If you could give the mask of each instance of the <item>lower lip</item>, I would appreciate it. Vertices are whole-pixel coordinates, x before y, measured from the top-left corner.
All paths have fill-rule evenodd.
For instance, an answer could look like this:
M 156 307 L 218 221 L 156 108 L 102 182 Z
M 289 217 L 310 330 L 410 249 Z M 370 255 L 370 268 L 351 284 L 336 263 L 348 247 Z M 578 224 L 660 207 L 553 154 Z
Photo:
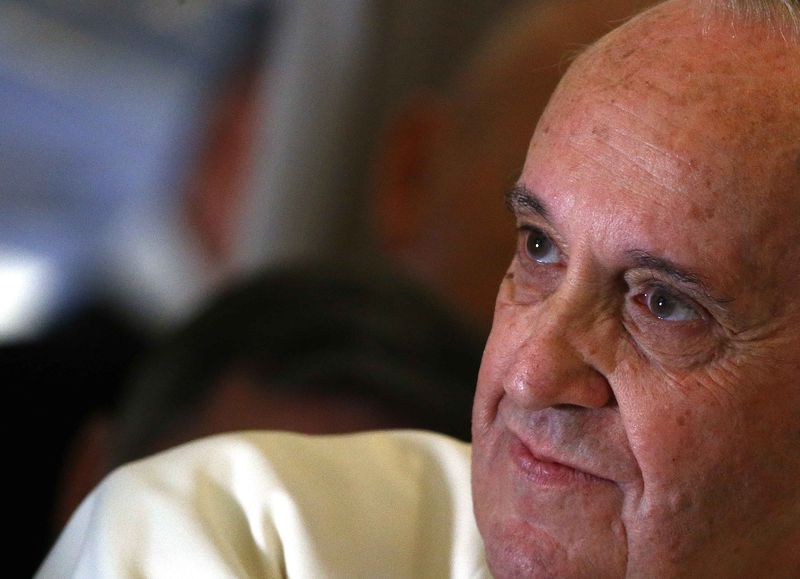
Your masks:
M 596 483 L 605 480 L 600 478 L 559 463 L 542 460 L 534 456 L 530 451 L 518 438 L 514 437 L 510 449 L 511 458 L 517 467 L 527 479 L 544 487 L 558 487 L 570 485 Z

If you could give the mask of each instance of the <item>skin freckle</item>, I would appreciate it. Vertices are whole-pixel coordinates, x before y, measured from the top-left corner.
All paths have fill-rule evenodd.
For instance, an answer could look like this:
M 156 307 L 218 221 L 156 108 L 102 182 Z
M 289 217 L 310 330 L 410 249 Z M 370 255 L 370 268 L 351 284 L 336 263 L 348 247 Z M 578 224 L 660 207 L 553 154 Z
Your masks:
M 512 272 L 508 272 L 504 277 L 504 279 L 509 280 L 513 280 L 514 278 L 514 273 Z
M 714 204 L 708 204 L 704 207 L 694 202 L 691 202 L 689 213 L 690 218 L 698 223 L 702 223 L 713 219 L 716 213 L 716 208 Z
M 608 140 L 609 136 L 609 132 L 608 127 L 604 126 L 594 126 L 592 129 L 592 134 L 598 137 L 603 140 Z

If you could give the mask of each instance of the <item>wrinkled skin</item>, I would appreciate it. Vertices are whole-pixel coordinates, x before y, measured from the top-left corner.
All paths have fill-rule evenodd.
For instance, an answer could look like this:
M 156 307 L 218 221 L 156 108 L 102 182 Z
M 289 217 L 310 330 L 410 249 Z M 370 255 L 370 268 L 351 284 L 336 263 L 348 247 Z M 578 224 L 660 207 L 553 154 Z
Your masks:
M 494 321 L 479 378 L 473 418 L 473 489 L 476 515 L 492 572 L 499 577 L 800 577 L 800 224 L 800 47 L 755 27 L 714 17 L 706 32 L 696 5 L 682 0 L 664 3 L 603 39 L 573 64 L 536 129 L 512 204 L 518 223 L 518 250 L 498 294 Z

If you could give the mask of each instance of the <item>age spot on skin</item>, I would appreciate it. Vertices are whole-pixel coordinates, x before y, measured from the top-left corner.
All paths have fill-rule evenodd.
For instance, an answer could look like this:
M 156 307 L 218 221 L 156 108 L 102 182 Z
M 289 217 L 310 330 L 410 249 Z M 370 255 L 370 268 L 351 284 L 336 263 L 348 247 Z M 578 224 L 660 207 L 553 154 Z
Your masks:
M 602 140 L 608 140 L 609 134 L 608 127 L 604 126 L 594 126 L 592 129 L 592 135 L 599 137 Z
M 504 279 L 509 280 L 513 280 L 514 278 L 514 273 L 512 272 L 508 272 L 504 277 Z
M 692 201 L 690 208 L 689 214 L 692 219 L 698 222 L 705 222 L 713 219 L 716 213 L 716 209 L 714 205 L 710 204 L 704 208 L 693 202 Z

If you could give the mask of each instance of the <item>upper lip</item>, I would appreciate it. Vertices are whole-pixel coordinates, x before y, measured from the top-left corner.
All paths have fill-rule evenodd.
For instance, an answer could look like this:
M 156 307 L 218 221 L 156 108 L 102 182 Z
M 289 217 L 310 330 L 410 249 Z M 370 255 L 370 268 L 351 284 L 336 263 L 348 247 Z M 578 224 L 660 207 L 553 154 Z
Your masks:
M 635 457 L 630 449 L 624 429 L 614 416 L 599 416 L 582 412 L 571 412 L 550 408 L 534 411 L 526 411 L 516 406 L 506 397 L 499 402 L 495 419 L 501 427 L 520 441 L 533 457 L 541 461 L 556 463 L 588 475 L 619 484 L 637 483 L 642 476 Z
M 510 432 L 524 445 L 534 458 L 540 461 L 554 463 L 567 467 L 584 474 L 600 479 L 612 481 L 612 479 L 600 472 L 592 466 L 581 463 L 564 456 L 560 453 L 554 452 L 554 448 L 559 445 L 543 443 L 522 435 L 513 428 L 509 428 Z

